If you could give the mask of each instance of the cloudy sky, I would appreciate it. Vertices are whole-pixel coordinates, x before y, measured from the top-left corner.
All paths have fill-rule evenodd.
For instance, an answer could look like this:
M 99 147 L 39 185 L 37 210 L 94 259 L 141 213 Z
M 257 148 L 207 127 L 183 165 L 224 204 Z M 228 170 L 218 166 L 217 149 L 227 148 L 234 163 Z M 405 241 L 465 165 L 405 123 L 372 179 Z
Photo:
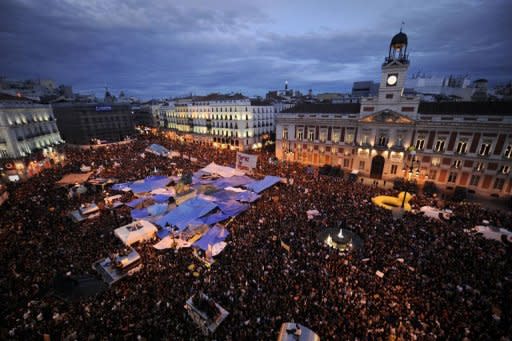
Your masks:
M 150 98 L 166 97 L 191 93 L 242 91 L 245 95 L 264 95 L 267 90 L 282 88 L 286 79 L 292 88 L 306 91 L 311 87 L 315 93 L 327 91 L 349 91 L 354 80 L 378 80 L 381 65 L 392 36 L 399 31 L 401 22 L 405 22 L 404 31 L 409 35 L 410 73 L 419 71 L 434 75 L 470 74 L 473 79 L 484 77 L 494 84 L 512 80 L 512 0 L 438 0 L 434 1 L 416 0 L 359 1 L 323 0 L 192 0 L 180 1 L 158 0 L 0 0 L 0 76 L 17 79 L 34 78 L 53 79 L 58 83 L 71 84 L 76 92 L 102 94 L 105 84 L 117 95 L 121 89 L 128 95 Z

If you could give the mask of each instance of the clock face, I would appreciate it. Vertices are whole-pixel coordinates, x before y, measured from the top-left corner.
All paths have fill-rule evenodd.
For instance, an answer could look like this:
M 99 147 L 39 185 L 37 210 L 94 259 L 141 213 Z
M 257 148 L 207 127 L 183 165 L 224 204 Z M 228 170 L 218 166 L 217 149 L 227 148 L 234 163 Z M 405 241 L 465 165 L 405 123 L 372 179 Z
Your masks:
M 387 79 L 387 85 L 392 86 L 396 84 L 397 82 L 397 76 L 395 75 L 389 75 Z

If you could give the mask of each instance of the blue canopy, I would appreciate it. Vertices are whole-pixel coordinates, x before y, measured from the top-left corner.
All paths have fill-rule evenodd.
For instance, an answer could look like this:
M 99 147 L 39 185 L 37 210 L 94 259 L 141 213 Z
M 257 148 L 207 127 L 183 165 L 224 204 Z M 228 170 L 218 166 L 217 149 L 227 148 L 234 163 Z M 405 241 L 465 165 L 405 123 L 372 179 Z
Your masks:
M 181 230 L 185 229 L 190 222 L 207 214 L 216 208 L 218 206 L 216 204 L 197 197 L 187 201 L 155 222 L 156 224 L 164 228 L 167 225 L 173 226 L 177 226 Z
M 131 217 L 134 219 L 140 219 L 148 216 L 149 214 L 148 210 L 147 208 L 144 208 L 140 209 L 133 209 L 131 212 Z
M 145 179 L 141 181 L 133 182 L 130 186 L 132 192 L 137 193 L 149 192 L 155 189 L 165 187 L 170 181 L 167 176 L 150 176 L 145 178 Z
M 157 236 L 161 239 L 162 239 L 170 234 L 170 231 L 166 229 L 162 229 L 157 232 Z
M 149 215 L 153 216 L 157 216 L 163 214 L 167 211 L 168 205 L 166 204 L 155 204 L 148 207 L 147 206 L 147 211 Z
M 129 207 L 132 208 L 134 208 L 145 201 L 147 199 L 143 198 L 137 198 L 125 204 Z
M 225 214 L 221 211 L 218 211 L 220 212 L 210 214 L 210 215 L 205 216 L 200 219 L 204 224 L 211 225 L 228 219 L 231 216 Z
M 235 187 L 245 185 L 254 181 L 255 180 L 247 176 L 235 176 L 228 178 L 224 178 L 218 179 L 213 182 L 213 186 L 217 187 L 215 188 L 223 189 L 227 187 Z
M 158 203 L 167 203 L 169 199 L 170 197 L 171 199 L 171 195 L 162 194 L 158 194 L 153 196 L 154 201 Z
M 230 201 L 222 202 L 217 202 L 218 205 L 221 210 L 225 215 L 234 216 L 235 216 L 243 212 L 249 208 L 249 204 L 242 204 L 235 200 L 228 200 Z
M 261 180 L 257 181 L 255 181 L 246 185 L 246 188 L 258 194 L 274 185 L 279 182 L 280 182 L 280 177 L 274 176 L 265 176 L 265 178 Z
M 237 200 L 241 202 L 246 202 L 251 203 L 259 199 L 261 196 L 253 192 L 249 191 L 244 191 L 246 192 L 241 192 L 237 194 L 236 199 Z
M 223 241 L 227 238 L 229 234 L 228 230 L 217 225 L 215 225 L 210 229 L 197 241 L 193 245 L 194 247 L 199 248 L 205 251 L 208 249 L 208 244 L 213 245 Z
M 215 198 L 215 200 L 214 201 L 218 203 L 219 202 L 223 202 L 231 200 L 235 200 L 235 199 L 238 194 L 237 192 L 230 191 L 224 190 L 220 190 L 209 195 Z
M 124 189 L 129 188 L 131 183 L 129 182 L 125 182 L 127 183 L 118 183 L 111 186 L 113 187 L 110 187 L 114 190 L 121 191 Z

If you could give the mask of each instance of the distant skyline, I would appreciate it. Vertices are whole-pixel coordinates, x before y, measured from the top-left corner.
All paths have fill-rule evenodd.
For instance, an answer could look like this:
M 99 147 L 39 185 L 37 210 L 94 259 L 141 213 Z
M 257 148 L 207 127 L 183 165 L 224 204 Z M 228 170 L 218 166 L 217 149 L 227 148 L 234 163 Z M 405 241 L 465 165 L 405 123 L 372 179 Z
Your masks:
M 41 78 L 54 80 L 59 84 L 72 85 L 74 92 L 91 93 L 102 96 L 106 85 L 116 97 L 122 89 L 126 95 L 145 99 L 168 97 L 192 93 L 201 95 L 213 92 L 241 92 L 248 96 L 263 95 L 269 90 L 283 88 L 287 79 L 291 88 L 306 92 L 310 88 L 315 92 L 348 92 L 354 81 L 379 80 L 381 65 L 388 50 L 390 39 L 399 31 L 402 20 L 409 39 L 410 66 L 409 77 L 417 72 L 440 76 L 469 74 L 472 79 L 487 78 L 493 86 L 512 80 L 512 24 L 509 17 L 512 12 L 512 0 L 463 0 L 429 2 L 416 0 L 364 1 L 283 1 L 263 0 L 245 1 L 225 0 L 209 1 L 191 0 L 186 2 L 134 0 L 95 1 L 65 0 L 1 0 L 0 7 L 0 76 L 15 79 Z

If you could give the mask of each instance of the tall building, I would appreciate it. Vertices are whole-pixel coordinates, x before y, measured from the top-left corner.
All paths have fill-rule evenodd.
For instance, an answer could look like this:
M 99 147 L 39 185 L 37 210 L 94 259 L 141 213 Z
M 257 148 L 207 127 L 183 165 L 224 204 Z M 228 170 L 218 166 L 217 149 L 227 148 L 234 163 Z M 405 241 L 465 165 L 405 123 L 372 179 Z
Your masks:
M 50 151 L 54 146 L 63 142 L 59 133 L 51 106 L 36 103 L 31 100 L 21 97 L 4 94 L 0 94 L 0 159 L 5 158 L 21 158 L 29 155 L 35 151 L 42 150 Z
M 274 117 L 276 109 L 271 103 L 260 100 L 252 100 L 240 94 L 229 95 L 211 94 L 206 96 L 199 96 L 174 101 L 173 105 L 164 106 L 160 109 L 165 128 L 184 133 L 186 138 L 192 141 L 243 150 L 260 148 L 264 140 L 269 138 L 274 131 Z
M 299 105 L 276 115 L 276 153 L 278 158 L 319 166 L 329 164 L 342 167 L 348 172 L 357 172 L 361 175 L 379 180 L 391 180 L 399 177 L 413 179 L 421 185 L 426 181 L 432 181 L 441 188 L 449 191 L 459 187 L 487 195 L 498 196 L 510 195 L 512 188 L 511 170 L 512 164 L 512 102 L 422 102 L 417 95 L 404 93 L 404 86 L 410 61 L 407 53 L 408 37 L 401 31 L 391 41 L 388 54 L 382 65 L 380 88 L 376 96 L 362 98 L 360 104 L 315 104 Z M 409 172 L 412 159 L 416 161 L 413 165 L 413 172 Z
M 54 103 L 53 109 L 57 118 L 57 123 L 62 137 L 67 143 L 81 145 L 90 144 L 97 140 L 109 142 L 115 142 L 120 141 L 135 134 L 135 128 L 130 104 L 106 103 Z

